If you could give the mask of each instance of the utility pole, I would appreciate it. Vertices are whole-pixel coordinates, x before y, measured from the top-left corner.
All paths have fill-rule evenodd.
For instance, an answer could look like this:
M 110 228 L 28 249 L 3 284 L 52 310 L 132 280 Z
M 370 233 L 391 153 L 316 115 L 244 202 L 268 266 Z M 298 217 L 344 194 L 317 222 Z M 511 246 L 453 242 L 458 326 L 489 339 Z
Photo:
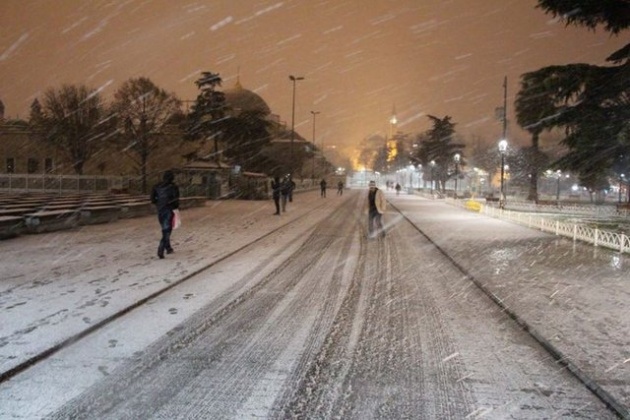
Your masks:
M 313 128 L 312 141 L 313 147 L 312 168 L 312 178 L 314 181 L 315 177 L 315 131 L 316 115 L 320 113 L 319 111 L 310 111 L 313 116 Z
M 295 128 L 295 109 L 296 87 L 296 82 L 304 79 L 304 77 L 298 77 L 291 75 L 289 77 L 293 84 L 292 107 L 292 122 L 291 131 L 290 154 L 290 159 L 289 161 L 291 176 L 293 175 L 293 147 L 295 135 L 294 126 Z
M 507 76 L 505 76 L 503 86 L 504 90 L 504 94 L 503 115 L 503 126 L 502 139 L 506 139 L 507 141 Z

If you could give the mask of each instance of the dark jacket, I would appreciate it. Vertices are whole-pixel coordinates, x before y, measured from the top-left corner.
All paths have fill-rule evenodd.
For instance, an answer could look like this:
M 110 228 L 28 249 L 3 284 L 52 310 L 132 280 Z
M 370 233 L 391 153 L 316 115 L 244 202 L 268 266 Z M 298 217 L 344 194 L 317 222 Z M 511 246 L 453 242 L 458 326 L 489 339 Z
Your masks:
M 280 191 L 283 196 L 288 196 L 292 193 L 293 189 L 293 185 L 294 183 L 290 180 L 284 180 L 281 185 Z
M 271 183 L 272 191 L 272 195 L 274 199 L 279 198 L 281 193 L 282 185 L 279 179 L 280 178 L 274 178 L 274 179 Z
M 156 205 L 158 213 L 167 209 L 174 210 L 179 208 L 179 188 L 174 183 L 164 181 L 154 186 L 151 195 L 151 202 Z

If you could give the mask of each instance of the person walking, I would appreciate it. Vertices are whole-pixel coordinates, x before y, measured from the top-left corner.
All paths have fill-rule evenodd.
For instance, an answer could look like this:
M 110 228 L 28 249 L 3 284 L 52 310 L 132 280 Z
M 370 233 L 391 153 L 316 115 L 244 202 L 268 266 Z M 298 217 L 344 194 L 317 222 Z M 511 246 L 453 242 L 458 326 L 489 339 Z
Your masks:
M 381 237 L 385 237 L 385 231 L 382 222 L 382 216 L 385 212 L 386 208 L 386 201 L 383 192 L 376 187 L 375 181 L 369 181 L 368 204 L 368 237 L 373 238 L 380 235 Z
M 162 181 L 153 187 L 150 199 L 152 203 L 156 206 L 159 224 L 161 228 L 162 236 L 158 247 L 157 254 L 160 259 L 164 259 L 164 252 L 170 254 L 174 252 L 170 240 L 173 227 L 174 210 L 179 209 L 179 188 L 174 182 L 175 177 L 173 171 L 168 170 L 163 173 Z
M 396 195 L 400 195 L 399 194 L 401 190 L 401 185 L 398 183 L 397 182 L 395 186 L 396 194 Z
M 280 177 L 275 176 L 271 183 L 272 193 L 272 197 L 275 205 L 276 211 L 273 215 L 280 215 L 280 201 L 282 185 L 280 181 Z
M 339 181 L 337 185 L 337 194 L 339 195 L 343 195 L 343 193 L 344 183 L 341 181 Z
M 283 180 L 280 187 L 281 199 L 281 206 L 282 212 L 286 212 L 287 201 L 290 201 L 290 197 L 292 196 L 292 183 L 291 179 L 287 175 Z
M 296 183 L 293 180 L 291 176 L 292 175 L 288 175 L 287 181 L 289 185 L 289 190 L 288 201 L 291 202 L 293 201 L 293 193 L 296 187 Z
M 322 179 L 320 183 L 320 193 L 321 197 L 326 197 L 326 191 L 327 183 L 325 179 Z

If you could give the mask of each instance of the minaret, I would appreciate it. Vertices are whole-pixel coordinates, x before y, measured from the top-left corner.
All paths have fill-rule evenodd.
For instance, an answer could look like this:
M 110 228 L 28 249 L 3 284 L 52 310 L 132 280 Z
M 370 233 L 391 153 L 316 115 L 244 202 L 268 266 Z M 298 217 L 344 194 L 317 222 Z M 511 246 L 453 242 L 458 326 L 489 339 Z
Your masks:
M 390 128 L 389 139 L 393 139 L 393 138 L 396 133 L 397 129 L 397 125 L 398 119 L 397 121 L 395 105 L 394 103 L 392 111 L 392 115 L 390 118 Z

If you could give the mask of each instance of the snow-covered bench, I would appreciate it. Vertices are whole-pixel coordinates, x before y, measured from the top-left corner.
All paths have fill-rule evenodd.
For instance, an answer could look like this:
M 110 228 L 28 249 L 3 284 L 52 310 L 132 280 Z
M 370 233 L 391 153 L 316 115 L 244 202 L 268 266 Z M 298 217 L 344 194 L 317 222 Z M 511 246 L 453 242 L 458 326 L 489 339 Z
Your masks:
M 80 220 L 80 224 L 85 225 L 91 224 L 106 223 L 117 221 L 119 219 L 121 212 L 121 206 L 103 206 L 85 206 L 81 208 Z
M 0 239 L 4 239 L 13 237 L 19 235 L 24 227 L 24 218 L 20 216 L 0 216 Z
M 179 205 L 180 209 L 185 209 L 193 207 L 204 207 L 207 200 L 207 198 L 203 196 L 191 196 L 189 197 L 180 197 L 179 201 Z
M 128 218 L 139 217 L 149 215 L 155 213 L 154 207 L 150 201 L 140 201 L 136 202 L 119 203 L 121 209 L 120 218 Z
M 79 221 L 79 211 L 70 209 L 66 210 L 40 211 L 24 215 L 25 226 L 28 233 L 37 233 L 68 229 L 76 227 Z

